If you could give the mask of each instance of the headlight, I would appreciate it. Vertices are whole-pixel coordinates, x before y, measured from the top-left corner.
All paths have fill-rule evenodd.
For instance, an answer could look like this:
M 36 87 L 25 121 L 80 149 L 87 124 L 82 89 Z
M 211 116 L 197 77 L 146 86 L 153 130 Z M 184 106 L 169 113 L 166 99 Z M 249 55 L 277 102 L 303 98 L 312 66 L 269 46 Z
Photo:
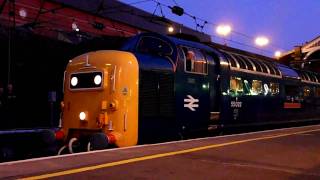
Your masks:
M 101 84 L 102 80 L 102 79 L 101 75 L 96 75 L 94 78 L 94 83 L 97 85 Z
M 72 86 L 76 86 L 78 83 L 78 78 L 76 77 L 72 77 L 71 80 L 71 84 Z
M 81 121 L 82 121 L 86 120 L 86 116 L 87 116 L 85 112 L 80 112 L 79 117 Z

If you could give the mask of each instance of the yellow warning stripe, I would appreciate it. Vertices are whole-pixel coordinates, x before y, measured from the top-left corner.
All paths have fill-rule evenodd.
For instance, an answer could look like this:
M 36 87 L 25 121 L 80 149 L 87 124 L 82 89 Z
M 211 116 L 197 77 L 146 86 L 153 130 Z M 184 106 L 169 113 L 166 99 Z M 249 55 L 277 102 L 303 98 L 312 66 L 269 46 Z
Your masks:
M 293 135 L 306 133 L 320 131 L 320 129 L 316 129 L 314 130 L 309 130 L 292 133 L 281 134 L 272 136 L 267 136 L 249 139 L 243 140 L 224 143 L 205 146 L 194 148 L 177 151 L 159 154 L 151 155 L 135 158 L 113 162 L 97 165 L 79 168 L 73 169 L 57 172 L 34 176 L 23 178 L 20 179 L 27 180 L 33 180 L 50 178 L 54 177 L 67 175 L 79 173 L 104 168 L 115 166 L 132 163 L 142 161 L 159 158 L 171 156 L 199 151 L 209 149 L 225 146 L 250 142 L 262 140 L 272 139 L 282 137 Z

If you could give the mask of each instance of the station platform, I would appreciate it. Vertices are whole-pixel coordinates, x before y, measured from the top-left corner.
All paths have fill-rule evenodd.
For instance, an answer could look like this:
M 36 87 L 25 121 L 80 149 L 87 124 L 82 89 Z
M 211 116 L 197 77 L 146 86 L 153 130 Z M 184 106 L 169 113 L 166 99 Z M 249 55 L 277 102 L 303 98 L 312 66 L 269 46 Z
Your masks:
M 250 133 L 205 138 L 150 145 L 145 145 L 126 148 L 113 149 L 82 153 L 11 162 L 4 163 L 0 164 L 0 179 L 45 179 L 49 178 L 60 179 L 87 179 L 91 178 L 98 179 L 247 179 L 320 179 L 320 125 L 307 126 Z

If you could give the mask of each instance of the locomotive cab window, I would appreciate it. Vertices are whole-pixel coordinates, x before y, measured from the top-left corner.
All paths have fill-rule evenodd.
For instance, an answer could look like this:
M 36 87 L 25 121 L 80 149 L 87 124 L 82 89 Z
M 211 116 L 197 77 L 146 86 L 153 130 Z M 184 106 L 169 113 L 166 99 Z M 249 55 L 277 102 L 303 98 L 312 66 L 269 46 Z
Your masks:
M 183 51 L 185 55 L 185 71 L 188 72 L 200 74 L 207 74 L 207 61 L 204 55 L 200 50 L 193 48 L 191 48 L 183 47 Z
M 71 90 L 90 89 L 99 89 L 102 87 L 103 81 L 103 73 L 101 72 L 83 72 L 79 73 L 74 73 L 70 75 L 70 86 L 69 86 Z
M 163 57 L 167 56 L 171 56 L 173 51 L 172 47 L 166 42 L 158 38 L 150 37 L 145 36 L 147 37 L 142 37 L 137 47 L 137 51 L 141 53 L 149 54 Z

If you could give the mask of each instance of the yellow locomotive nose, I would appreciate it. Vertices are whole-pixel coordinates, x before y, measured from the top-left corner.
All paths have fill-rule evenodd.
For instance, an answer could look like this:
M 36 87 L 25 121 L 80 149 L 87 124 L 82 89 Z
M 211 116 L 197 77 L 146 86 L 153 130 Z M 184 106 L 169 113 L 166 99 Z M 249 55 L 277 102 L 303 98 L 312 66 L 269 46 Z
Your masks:
M 113 142 L 117 146 L 121 147 L 125 146 L 129 146 L 137 144 L 138 134 L 138 72 L 139 72 L 137 60 L 133 54 L 127 52 L 113 51 L 98 51 L 79 56 L 70 61 L 66 70 L 64 88 L 64 103 L 62 125 L 66 132 L 67 136 L 67 140 L 74 138 L 81 139 L 90 139 L 90 136 L 96 133 L 102 133 L 106 135 L 106 139 L 108 139 L 109 143 Z

